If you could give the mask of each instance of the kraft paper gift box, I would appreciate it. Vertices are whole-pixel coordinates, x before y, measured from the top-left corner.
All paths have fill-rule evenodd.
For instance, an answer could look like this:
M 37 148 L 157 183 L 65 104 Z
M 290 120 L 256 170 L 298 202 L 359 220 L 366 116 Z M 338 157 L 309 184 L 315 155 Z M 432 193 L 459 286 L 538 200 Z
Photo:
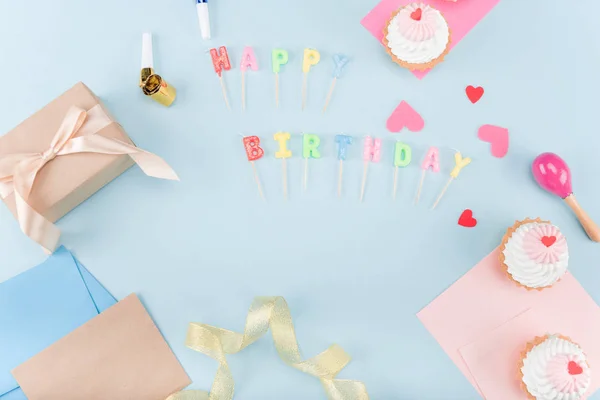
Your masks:
M 60 233 L 52 223 L 58 220 L 137 162 L 147 175 L 159 178 L 177 180 L 177 175 L 160 157 L 137 148 L 120 125 L 108 113 L 97 96 L 83 82 L 77 84 L 9 132 L 0 138 L 0 197 L 17 219 L 22 230 L 49 252 L 57 246 Z

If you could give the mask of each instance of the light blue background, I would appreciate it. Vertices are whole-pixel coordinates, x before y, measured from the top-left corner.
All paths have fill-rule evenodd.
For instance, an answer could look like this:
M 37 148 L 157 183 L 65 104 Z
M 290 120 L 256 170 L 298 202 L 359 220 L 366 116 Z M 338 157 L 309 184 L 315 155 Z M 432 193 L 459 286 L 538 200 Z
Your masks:
M 152 180 L 135 167 L 62 219 L 63 242 L 118 299 L 138 292 L 193 380 L 193 388 L 209 389 L 218 364 L 183 345 L 188 322 L 199 321 L 240 331 L 251 299 L 257 295 L 283 295 L 289 301 L 304 356 L 313 356 L 335 341 L 355 358 L 340 377 L 365 381 L 372 399 L 467 400 L 479 396 L 414 315 L 493 249 L 515 219 L 541 216 L 558 224 L 569 239 L 572 271 L 596 300 L 600 300 L 599 244 L 592 244 L 562 201 L 540 190 L 530 177 L 530 163 L 539 152 L 556 151 L 570 163 L 576 194 L 589 213 L 600 220 L 597 114 L 599 47 L 597 24 L 600 6 L 592 1 L 503 0 L 451 53 L 446 60 L 421 82 L 391 62 L 381 46 L 359 23 L 377 0 L 234 1 L 216 0 L 210 4 L 214 40 L 201 41 L 194 1 L 127 0 L 27 2 L 2 0 L 0 7 L 0 132 L 6 132 L 81 79 L 97 93 L 139 146 L 162 155 L 180 175 L 181 183 Z M 325 398 L 318 381 L 282 364 L 269 337 L 228 360 L 236 378 L 236 400 Z M 0 281 L 43 261 L 45 255 L 23 235 L 7 210 L 0 207 Z M 393 141 L 398 137 L 412 144 L 417 162 L 430 144 L 440 146 L 445 162 L 443 173 L 427 176 L 421 204 L 411 204 L 420 175 L 416 163 L 400 172 L 398 200 L 391 201 Z M 154 32 L 155 67 L 179 91 L 175 105 L 168 110 L 144 97 L 137 87 L 142 31 Z M 386 118 L 403 98 L 426 119 L 423 132 L 392 135 L 385 130 Z M 371 166 L 364 204 L 358 202 L 362 167 L 360 138 L 368 132 L 385 139 L 382 163 Z M 321 133 L 324 158 L 310 161 L 309 192 L 301 193 L 300 132 Z M 509 156 L 497 160 L 475 134 L 481 124 L 497 124 L 511 129 Z M 260 202 L 239 133 L 261 136 L 267 155 L 257 163 L 268 201 Z M 290 201 L 281 199 L 281 162 L 274 159 L 274 131 L 290 130 L 294 157 L 289 164 Z M 206 49 L 226 44 L 235 69 L 224 74 L 234 112 L 227 111 Z M 357 137 L 345 167 L 344 198 L 335 197 L 337 168 L 333 135 L 344 131 Z M 254 45 L 262 70 L 248 75 L 248 112 L 241 114 L 239 60 L 244 45 Z M 428 210 L 447 178 L 453 147 L 474 159 L 452 186 L 437 210 Z M 330 56 L 339 51 L 353 58 L 326 115 L 321 113 L 333 66 Z M 310 72 L 308 110 L 300 112 L 302 49 L 311 46 L 321 51 L 323 61 Z M 290 61 L 281 75 L 282 108 L 275 111 L 270 52 L 275 46 L 290 50 Z M 472 230 L 459 227 L 456 222 L 463 209 L 472 208 L 480 224 Z M 467 101 L 463 90 L 469 84 L 485 86 L 486 94 L 476 106 Z

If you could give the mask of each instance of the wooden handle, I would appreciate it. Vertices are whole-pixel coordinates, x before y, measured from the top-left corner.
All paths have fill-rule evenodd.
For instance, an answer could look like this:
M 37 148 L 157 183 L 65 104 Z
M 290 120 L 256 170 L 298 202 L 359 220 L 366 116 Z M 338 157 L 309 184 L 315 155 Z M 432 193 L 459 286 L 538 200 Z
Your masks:
M 596 242 L 600 242 L 600 228 L 596 224 L 589 216 L 581 207 L 575 197 L 573 193 L 564 199 L 565 201 L 573 211 L 584 229 L 591 240 Z

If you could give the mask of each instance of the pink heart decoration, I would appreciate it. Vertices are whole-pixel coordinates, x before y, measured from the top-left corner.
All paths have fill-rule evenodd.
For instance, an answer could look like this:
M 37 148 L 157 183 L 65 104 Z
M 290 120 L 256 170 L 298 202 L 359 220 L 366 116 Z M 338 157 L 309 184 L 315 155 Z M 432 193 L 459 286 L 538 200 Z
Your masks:
M 387 121 L 387 129 L 391 132 L 398 133 L 405 127 L 412 132 L 417 132 L 423 129 L 425 123 L 422 117 L 405 101 L 402 101 L 393 112 Z
M 478 135 L 479 139 L 483 141 L 491 144 L 491 152 L 494 157 L 501 158 L 507 154 L 509 146 L 509 133 L 508 129 L 496 126 L 490 125 L 484 125 L 479 128 Z

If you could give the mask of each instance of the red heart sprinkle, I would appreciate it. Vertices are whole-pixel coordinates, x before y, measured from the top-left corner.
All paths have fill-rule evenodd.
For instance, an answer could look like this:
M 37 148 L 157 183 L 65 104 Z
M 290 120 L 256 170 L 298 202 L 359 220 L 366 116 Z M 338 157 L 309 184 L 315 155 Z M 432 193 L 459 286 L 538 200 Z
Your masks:
M 472 103 L 474 104 L 480 100 L 484 93 L 484 88 L 482 87 L 474 87 L 470 85 L 466 87 L 466 92 L 467 96 Z
M 571 375 L 578 375 L 583 373 L 583 368 L 574 361 L 570 361 L 568 364 L 568 373 Z
M 460 217 L 458 221 L 459 226 L 467 227 L 471 228 L 476 226 L 477 225 L 477 221 L 474 217 L 473 219 L 473 214 L 472 210 L 468 209 L 464 210 Z
M 542 243 L 547 247 L 549 247 L 553 245 L 556 241 L 556 236 L 545 236 L 541 238 Z
M 420 8 L 418 8 L 410 14 L 410 16 L 413 20 L 420 21 L 422 17 L 422 9 Z

